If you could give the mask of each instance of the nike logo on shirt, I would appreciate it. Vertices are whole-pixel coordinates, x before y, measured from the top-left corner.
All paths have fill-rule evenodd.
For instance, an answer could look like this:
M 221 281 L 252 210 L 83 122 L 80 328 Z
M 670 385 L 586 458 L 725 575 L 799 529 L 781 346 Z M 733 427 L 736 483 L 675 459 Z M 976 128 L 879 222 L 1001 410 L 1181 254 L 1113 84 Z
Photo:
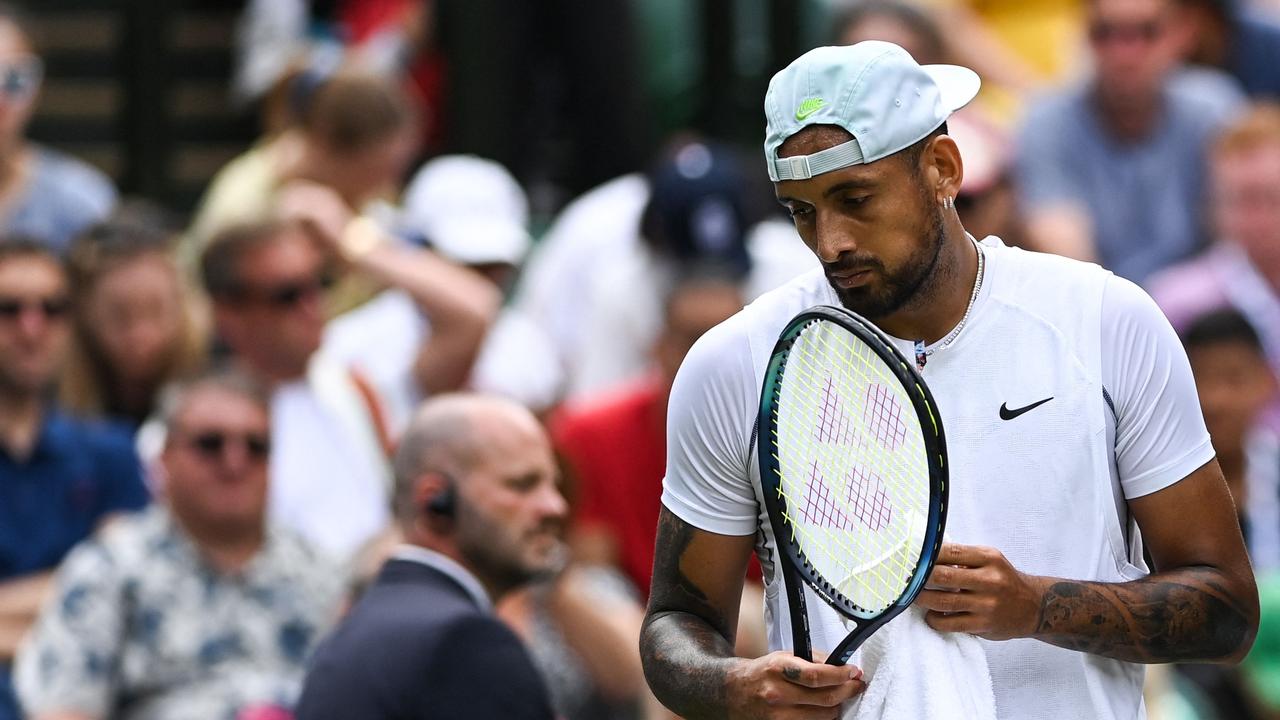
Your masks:
M 999 410 L 999 415 L 1001 419 L 1006 421 L 1011 420 L 1035 408 L 1048 402 L 1054 398 L 1052 396 L 1044 399 L 1016 409 L 1008 409 L 1006 403 L 1003 402 Z

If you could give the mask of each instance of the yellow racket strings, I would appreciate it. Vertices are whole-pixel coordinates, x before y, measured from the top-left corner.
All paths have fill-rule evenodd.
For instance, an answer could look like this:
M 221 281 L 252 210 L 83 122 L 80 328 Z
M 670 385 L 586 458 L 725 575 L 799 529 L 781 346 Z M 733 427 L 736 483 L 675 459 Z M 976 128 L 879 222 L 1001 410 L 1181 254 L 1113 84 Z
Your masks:
M 929 494 L 928 469 L 921 430 L 906 390 L 867 344 L 833 323 L 816 321 L 802 330 L 789 351 L 775 409 L 776 447 L 785 449 L 777 459 L 780 474 L 778 486 L 787 507 L 783 517 L 800 549 L 818 573 L 861 609 L 875 614 L 893 603 L 910 580 L 921 553 L 922 529 Z

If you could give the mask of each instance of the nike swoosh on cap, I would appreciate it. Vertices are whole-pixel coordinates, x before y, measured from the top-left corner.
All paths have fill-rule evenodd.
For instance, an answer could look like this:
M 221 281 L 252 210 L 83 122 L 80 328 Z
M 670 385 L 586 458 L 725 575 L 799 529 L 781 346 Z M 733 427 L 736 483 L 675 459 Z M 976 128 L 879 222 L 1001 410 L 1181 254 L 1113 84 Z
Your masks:
M 826 101 L 821 98 L 815 97 L 807 99 L 801 103 L 795 114 L 796 120 L 802 121 L 827 105 Z

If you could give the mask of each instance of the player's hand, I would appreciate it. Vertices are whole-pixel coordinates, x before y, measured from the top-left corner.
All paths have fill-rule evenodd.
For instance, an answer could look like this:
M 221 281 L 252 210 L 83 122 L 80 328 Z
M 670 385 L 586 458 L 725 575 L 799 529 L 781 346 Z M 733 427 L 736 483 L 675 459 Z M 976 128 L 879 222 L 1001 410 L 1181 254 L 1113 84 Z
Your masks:
M 1000 551 L 993 548 L 944 543 L 924 589 L 914 602 L 927 610 L 926 623 L 938 631 L 966 632 L 991 640 L 1002 640 L 1029 636 L 1035 631 L 1045 579 L 1018 572 Z
M 853 666 L 834 666 L 818 663 L 805 662 L 788 651 L 778 651 L 759 658 L 741 661 L 730 673 L 727 686 L 729 717 L 759 719 L 833 720 L 840 717 L 842 703 L 866 690 L 860 669 Z

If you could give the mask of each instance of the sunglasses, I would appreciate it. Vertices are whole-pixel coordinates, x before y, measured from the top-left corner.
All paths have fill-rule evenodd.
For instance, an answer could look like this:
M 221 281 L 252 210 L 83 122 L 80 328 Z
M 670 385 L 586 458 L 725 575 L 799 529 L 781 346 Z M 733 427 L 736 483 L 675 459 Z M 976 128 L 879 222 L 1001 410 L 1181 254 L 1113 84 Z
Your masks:
M 1089 24 L 1088 34 L 1091 41 L 1096 44 L 1106 44 L 1117 41 L 1130 42 L 1137 41 L 1148 44 L 1152 43 L 1160 37 L 1164 27 L 1163 23 L 1159 20 L 1148 20 L 1148 21 L 1128 23 L 1110 23 L 1102 21 L 1095 21 Z
M 210 461 L 221 459 L 230 445 L 240 443 L 250 459 L 256 462 L 265 461 L 270 453 L 270 441 L 265 433 L 226 433 L 218 431 L 206 431 L 191 434 L 187 441 L 188 446 L 205 459 Z
M 332 287 L 335 279 L 329 274 L 325 273 L 315 278 L 282 284 L 272 287 L 251 290 L 243 288 L 238 294 L 240 300 L 267 306 L 273 309 L 284 310 L 292 309 L 305 300 L 310 300 Z
M 25 99 L 33 96 L 41 83 L 43 72 L 43 67 L 39 58 L 29 57 L 0 63 L 0 94 L 12 99 Z
M 17 298 L 0 298 L 0 320 L 7 321 L 14 321 L 20 317 L 26 312 L 40 312 L 47 320 L 56 320 L 61 319 L 67 315 L 70 309 L 70 300 L 65 297 L 51 297 L 37 300 L 25 300 Z

